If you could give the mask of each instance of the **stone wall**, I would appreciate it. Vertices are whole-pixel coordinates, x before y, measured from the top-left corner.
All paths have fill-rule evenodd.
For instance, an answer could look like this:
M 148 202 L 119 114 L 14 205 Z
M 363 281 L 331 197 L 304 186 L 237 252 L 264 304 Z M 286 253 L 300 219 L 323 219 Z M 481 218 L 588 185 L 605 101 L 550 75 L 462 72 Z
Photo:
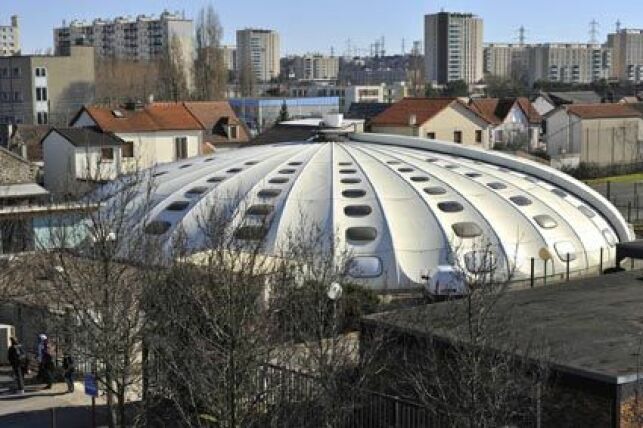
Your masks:
M 5 185 L 29 183 L 35 183 L 37 179 L 38 170 L 37 166 L 33 165 L 14 154 L 4 149 L 0 148 L 0 185 Z

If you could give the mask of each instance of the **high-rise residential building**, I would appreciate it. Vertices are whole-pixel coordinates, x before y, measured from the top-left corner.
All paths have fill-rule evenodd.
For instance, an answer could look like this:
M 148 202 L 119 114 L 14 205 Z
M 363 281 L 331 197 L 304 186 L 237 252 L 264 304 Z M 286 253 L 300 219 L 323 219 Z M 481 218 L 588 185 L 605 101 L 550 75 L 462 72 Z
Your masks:
M 617 78 L 621 80 L 627 80 L 637 82 L 643 81 L 643 29 L 622 29 L 616 33 L 608 34 L 608 45 L 612 50 L 612 70 L 611 77 Z
M 425 36 L 424 40 L 427 81 L 439 84 L 445 84 L 451 81 L 462 80 L 470 84 L 480 81 L 483 77 L 483 19 L 471 14 L 442 12 L 425 16 Z
M 491 75 L 506 78 L 514 78 L 519 79 L 524 77 L 528 71 L 528 64 L 527 45 L 521 44 L 508 44 L 493 43 L 484 45 L 483 66 L 484 75 Z
M 610 77 L 610 73 L 612 58 L 611 49 L 598 44 L 545 43 L 541 44 L 529 45 L 527 49 L 528 53 L 529 74 L 528 79 L 530 85 L 539 80 L 569 83 L 586 83 Z
M 91 22 L 75 21 L 53 30 L 55 55 L 67 55 L 70 47 L 76 45 L 86 45 L 94 47 L 98 58 L 114 58 L 134 60 L 152 60 L 161 58 L 169 52 L 179 52 L 184 62 L 188 85 L 191 86 L 190 72 L 193 55 L 193 21 L 178 13 L 171 13 L 165 10 L 159 17 L 140 15 L 135 18 L 127 17 L 119 17 L 112 19 L 96 19 Z
M 230 72 L 235 72 L 237 69 L 236 46 L 232 45 L 225 45 L 221 47 L 223 55 L 223 59 L 225 66 L 226 70 Z
M 0 26 L 0 56 L 7 56 L 19 54 L 21 49 L 20 44 L 20 38 L 19 21 L 18 16 L 11 16 L 11 23 L 7 26 Z
M 309 54 L 301 56 L 296 56 L 294 59 L 294 70 L 295 78 L 299 80 L 337 80 L 339 72 L 339 58 L 337 57 L 326 56 L 319 54 Z
M 94 48 L 87 46 L 71 46 L 68 50 L 68 55 L 59 56 L 43 55 L 23 55 L 0 57 L 0 123 L 48 124 L 65 125 L 81 107 L 94 101 L 95 87 Z
M 280 38 L 278 33 L 272 30 L 250 28 L 237 31 L 237 69 L 241 72 L 248 68 L 252 72 L 256 81 L 263 82 L 269 81 L 279 76 L 280 72 Z

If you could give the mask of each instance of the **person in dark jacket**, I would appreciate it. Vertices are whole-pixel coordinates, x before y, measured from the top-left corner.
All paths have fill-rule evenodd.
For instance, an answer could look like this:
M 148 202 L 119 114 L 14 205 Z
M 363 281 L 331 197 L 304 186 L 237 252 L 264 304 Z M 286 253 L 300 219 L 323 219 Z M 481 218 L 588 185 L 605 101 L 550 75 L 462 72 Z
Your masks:
M 65 352 L 63 359 L 63 364 L 64 376 L 67 386 L 67 393 L 74 393 L 74 380 L 75 364 L 73 359 L 69 353 Z
M 19 394 L 24 394 L 24 387 L 23 366 L 26 359 L 26 355 L 24 351 L 16 338 L 12 337 L 10 339 L 11 345 L 8 351 L 8 359 L 12 368 L 13 374 L 16 381 L 17 386 L 16 391 Z
M 52 355 L 50 353 L 49 348 L 46 343 L 42 355 L 42 363 L 43 379 L 46 384 L 45 389 L 52 389 L 53 380 L 54 362 Z

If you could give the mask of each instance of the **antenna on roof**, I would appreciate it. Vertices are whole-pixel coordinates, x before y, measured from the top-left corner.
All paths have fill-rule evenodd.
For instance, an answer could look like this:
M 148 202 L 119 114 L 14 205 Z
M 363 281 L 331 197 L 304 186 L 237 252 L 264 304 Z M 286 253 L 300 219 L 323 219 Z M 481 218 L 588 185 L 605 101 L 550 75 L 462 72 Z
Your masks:
M 593 19 L 590 23 L 590 28 L 589 32 L 590 36 L 590 44 L 594 44 L 598 43 L 599 24 L 597 20 Z

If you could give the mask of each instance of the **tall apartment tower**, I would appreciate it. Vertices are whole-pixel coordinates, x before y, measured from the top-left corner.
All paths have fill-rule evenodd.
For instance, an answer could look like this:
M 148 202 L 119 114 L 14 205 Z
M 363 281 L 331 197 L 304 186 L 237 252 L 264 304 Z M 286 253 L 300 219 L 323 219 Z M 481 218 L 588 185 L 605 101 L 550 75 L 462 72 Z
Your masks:
M 295 78 L 299 80 L 335 80 L 338 78 L 339 70 L 339 58 L 326 56 L 319 54 L 308 54 L 306 55 L 294 57 L 294 68 Z
M 114 58 L 134 60 L 152 60 L 161 58 L 170 50 L 173 43 L 177 41 L 185 67 L 188 83 L 191 87 L 190 66 L 193 55 L 193 22 L 180 14 L 165 11 L 158 17 L 140 15 L 135 18 L 125 17 L 118 17 L 112 20 L 96 19 L 91 22 L 73 21 L 69 24 L 53 29 L 55 55 L 69 55 L 70 47 L 79 45 L 94 46 L 97 58 Z
M 527 45 L 521 44 L 513 44 L 491 43 L 484 46 L 484 51 L 483 70 L 485 75 L 492 75 L 498 77 L 518 79 L 527 79 L 528 71 L 528 64 Z
M 265 82 L 278 77 L 280 73 L 280 41 L 279 34 L 273 30 L 261 29 L 246 29 L 242 30 L 238 30 L 236 35 L 237 45 L 237 67 L 240 72 L 245 68 L 250 67 L 256 81 Z
M 536 81 L 541 80 L 570 83 L 588 83 L 609 77 L 612 61 L 612 53 L 611 49 L 598 44 L 550 43 L 532 45 L 528 46 L 529 64 L 529 83 L 532 84 Z
M 444 84 L 456 80 L 463 80 L 470 84 L 480 81 L 483 77 L 483 20 L 475 15 L 459 13 L 440 12 L 436 14 L 425 15 L 425 54 L 427 81 L 439 84 Z
M 622 29 L 615 33 L 608 35 L 608 45 L 612 50 L 612 77 L 622 80 L 627 80 L 635 82 L 639 82 L 643 81 L 643 29 Z
M 0 26 L 0 57 L 20 54 L 21 47 L 20 46 L 20 40 L 19 21 L 18 16 L 11 16 L 11 24 L 8 26 Z

